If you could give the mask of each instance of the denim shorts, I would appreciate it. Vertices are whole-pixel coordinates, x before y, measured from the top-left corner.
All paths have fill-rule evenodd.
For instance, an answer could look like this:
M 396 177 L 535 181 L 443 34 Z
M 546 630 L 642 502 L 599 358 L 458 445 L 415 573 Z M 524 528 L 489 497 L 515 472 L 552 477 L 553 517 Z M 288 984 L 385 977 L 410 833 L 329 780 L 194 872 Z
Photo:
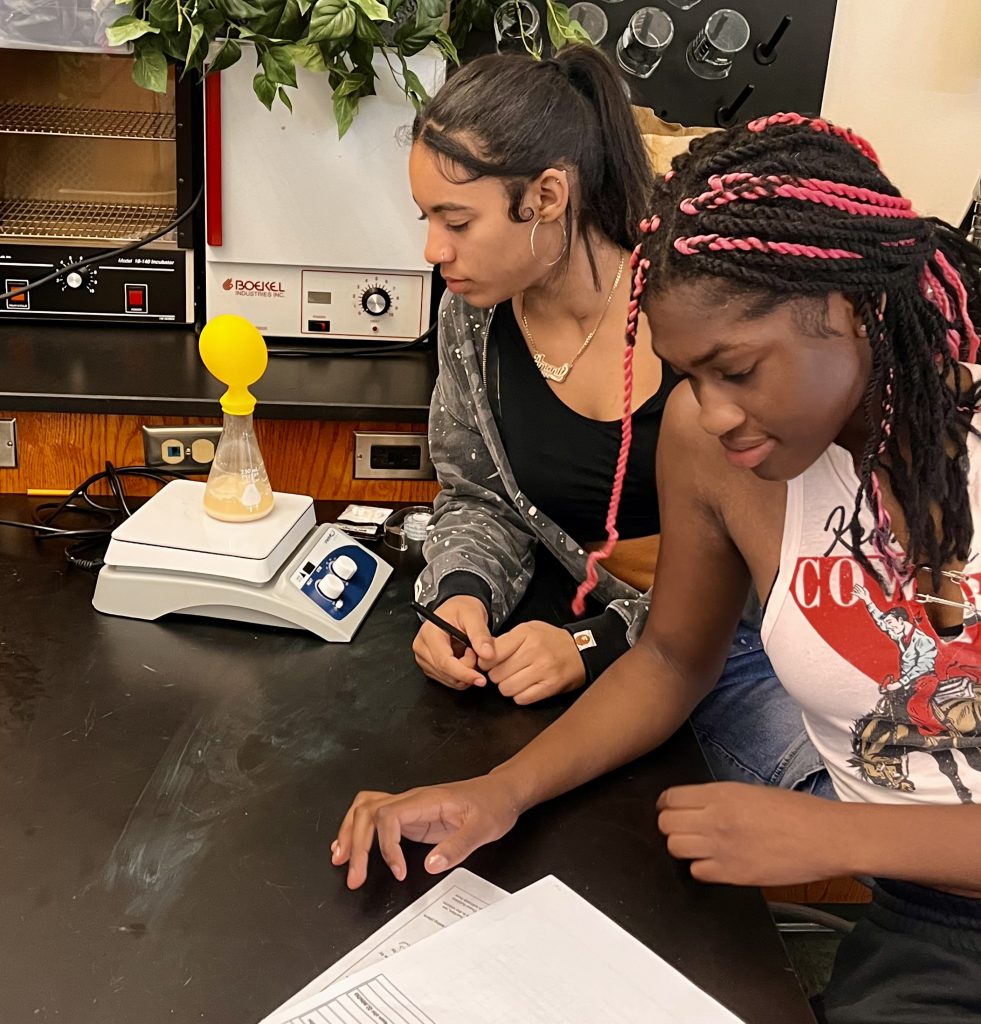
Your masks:
M 800 707 L 784 689 L 774 674 L 757 629 L 742 623 L 734 638 L 724 673 L 715 687 L 693 712 L 691 722 L 706 759 L 717 780 L 759 783 L 835 798 L 833 786 L 819 754 L 805 731 Z

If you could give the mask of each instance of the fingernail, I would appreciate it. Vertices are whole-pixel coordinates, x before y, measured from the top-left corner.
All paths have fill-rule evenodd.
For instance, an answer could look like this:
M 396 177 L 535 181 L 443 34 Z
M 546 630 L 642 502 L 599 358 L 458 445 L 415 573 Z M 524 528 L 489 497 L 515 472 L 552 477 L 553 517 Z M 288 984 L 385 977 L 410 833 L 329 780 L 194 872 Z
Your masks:
M 477 687 L 481 687 L 486 685 L 486 681 L 484 677 L 475 677 L 472 681 L 472 685 Z
M 398 865 L 392 870 L 397 880 L 401 881 L 404 880 L 406 873 L 404 866 Z
M 338 846 L 338 841 L 334 840 L 330 847 L 332 853 L 336 853 Z
M 440 871 L 445 870 L 447 866 L 447 862 L 445 857 L 439 854 L 433 853 L 426 860 L 426 865 L 429 870 L 434 871 Z

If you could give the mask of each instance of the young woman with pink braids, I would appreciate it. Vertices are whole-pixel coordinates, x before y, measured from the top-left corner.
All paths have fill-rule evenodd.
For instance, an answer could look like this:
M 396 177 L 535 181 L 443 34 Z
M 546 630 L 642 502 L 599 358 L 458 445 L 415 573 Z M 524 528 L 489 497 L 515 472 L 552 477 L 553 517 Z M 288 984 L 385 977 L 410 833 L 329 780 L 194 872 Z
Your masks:
M 808 732 L 825 760 L 840 801 L 736 782 L 677 787 L 660 794 L 658 824 L 671 850 L 703 881 L 778 886 L 852 873 L 877 879 L 869 912 L 842 944 L 821 1012 L 831 1022 L 963 1022 L 981 1020 L 981 641 L 979 635 L 981 472 L 978 347 L 980 253 L 944 223 L 918 215 L 883 174 L 868 143 L 824 121 L 786 113 L 698 141 L 654 191 L 644 239 L 635 252 L 627 366 L 629 371 L 639 310 L 647 314 L 657 354 L 687 378 L 668 401 L 657 460 L 663 534 L 650 615 L 641 638 L 555 724 L 490 774 L 398 795 L 361 793 L 345 818 L 331 852 L 354 888 L 363 882 L 373 838 L 397 879 L 405 876 L 400 836 L 435 844 L 426 870 L 441 872 L 510 829 L 521 812 L 654 748 L 676 730 L 717 678 L 749 587 L 764 601 L 763 639 L 781 681 L 803 706 Z

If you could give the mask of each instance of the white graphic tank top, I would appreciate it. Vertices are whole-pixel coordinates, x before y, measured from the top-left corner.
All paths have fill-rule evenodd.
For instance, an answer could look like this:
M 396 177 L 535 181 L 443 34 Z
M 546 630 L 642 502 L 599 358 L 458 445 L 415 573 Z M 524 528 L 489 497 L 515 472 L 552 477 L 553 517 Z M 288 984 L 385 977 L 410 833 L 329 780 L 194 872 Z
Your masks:
M 849 452 L 834 445 L 800 476 L 789 482 L 779 572 L 767 604 L 762 627 L 763 642 L 778 677 L 803 708 L 806 729 L 825 762 L 839 796 L 848 801 L 930 803 L 981 802 L 981 553 L 976 529 L 961 588 L 969 605 L 961 635 L 947 641 L 936 633 L 914 592 L 886 594 L 875 577 L 865 571 L 853 556 L 848 525 L 859 485 Z M 969 499 L 975 525 L 981 508 L 981 439 L 969 437 Z M 863 536 L 868 536 L 872 521 L 869 508 L 862 509 Z M 865 542 L 862 549 L 871 560 L 872 546 Z M 981 367 L 970 366 L 976 380 L 981 374 Z

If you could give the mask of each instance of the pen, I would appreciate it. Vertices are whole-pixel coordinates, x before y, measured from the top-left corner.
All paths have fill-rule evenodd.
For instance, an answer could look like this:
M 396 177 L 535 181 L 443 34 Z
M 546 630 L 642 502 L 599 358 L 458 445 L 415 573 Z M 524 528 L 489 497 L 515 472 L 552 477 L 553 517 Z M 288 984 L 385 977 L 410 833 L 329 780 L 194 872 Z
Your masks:
M 442 629 L 452 637 L 467 647 L 472 649 L 471 642 L 465 633 L 422 605 L 412 600 L 409 605 L 420 615 L 425 619 Z

